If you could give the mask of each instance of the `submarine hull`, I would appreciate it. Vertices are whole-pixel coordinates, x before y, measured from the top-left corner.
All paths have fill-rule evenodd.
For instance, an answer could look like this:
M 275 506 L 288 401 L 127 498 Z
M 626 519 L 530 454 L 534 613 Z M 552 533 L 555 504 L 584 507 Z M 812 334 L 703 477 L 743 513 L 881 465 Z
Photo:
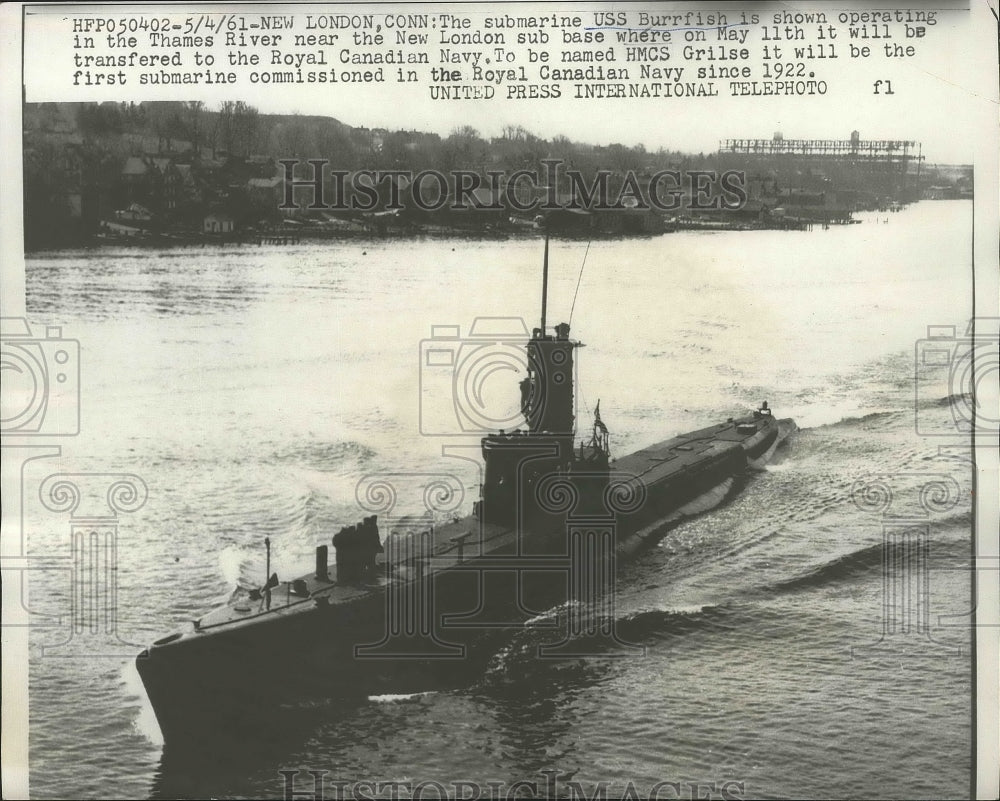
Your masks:
M 408 693 L 459 685 L 480 675 L 501 643 L 526 622 L 575 597 L 569 531 L 575 519 L 564 515 L 507 525 L 485 522 L 473 515 L 434 529 L 402 558 L 390 552 L 379 560 L 377 573 L 363 581 L 339 581 L 327 576 L 307 576 L 275 591 L 253 600 L 240 598 L 205 615 L 188 628 L 158 640 L 137 657 L 136 665 L 167 745 L 176 748 L 225 733 L 240 737 L 267 731 L 281 714 L 383 693 Z M 754 467 L 767 459 L 781 439 L 780 425 L 770 414 L 756 415 L 684 434 L 617 460 L 610 468 L 618 489 L 630 499 L 609 516 L 587 517 L 588 525 L 611 533 L 614 550 L 619 558 L 631 557 L 653 542 L 707 498 L 717 502 Z

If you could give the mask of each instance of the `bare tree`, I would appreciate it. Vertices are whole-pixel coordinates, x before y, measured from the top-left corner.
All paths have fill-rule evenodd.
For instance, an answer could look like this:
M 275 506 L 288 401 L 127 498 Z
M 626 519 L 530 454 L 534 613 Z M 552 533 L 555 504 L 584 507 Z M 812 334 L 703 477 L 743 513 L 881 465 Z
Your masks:
M 215 135 L 216 142 L 231 155 L 248 155 L 257 142 L 259 130 L 259 115 L 257 109 L 242 101 L 224 101 L 221 105 L 216 118 Z

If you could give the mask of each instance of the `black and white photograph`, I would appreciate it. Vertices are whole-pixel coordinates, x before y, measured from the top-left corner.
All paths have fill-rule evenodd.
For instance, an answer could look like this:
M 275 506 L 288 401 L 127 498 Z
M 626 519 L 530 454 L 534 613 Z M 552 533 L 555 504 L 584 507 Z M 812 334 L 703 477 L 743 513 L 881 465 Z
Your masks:
M 997 2 L 529 2 L 6 4 L 0 9 L 2 390 L 3 797 L 97 799 L 976 799 L 998 797 L 1000 316 Z

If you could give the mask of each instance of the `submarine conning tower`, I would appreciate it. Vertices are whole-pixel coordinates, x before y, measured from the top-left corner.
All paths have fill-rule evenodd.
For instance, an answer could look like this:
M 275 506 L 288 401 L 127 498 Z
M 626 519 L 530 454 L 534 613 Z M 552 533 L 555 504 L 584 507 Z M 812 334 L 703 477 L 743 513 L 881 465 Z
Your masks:
M 543 477 L 555 473 L 571 473 L 574 463 L 575 410 L 573 371 L 573 350 L 579 344 L 569 339 L 569 324 L 562 323 L 555 327 L 555 334 L 545 334 L 542 328 L 534 329 L 532 339 L 527 342 L 527 377 L 520 382 L 521 406 L 527 429 L 488 435 L 481 440 L 485 467 L 479 516 L 487 522 L 509 525 L 534 518 L 536 514 L 535 486 Z
M 488 435 L 481 440 L 485 467 L 481 501 L 476 510 L 479 517 L 486 522 L 509 525 L 538 516 L 536 490 L 541 479 L 550 474 L 570 474 L 574 467 L 575 406 L 574 387 L 574 349 L 581 344 L 570 339 L 569 323 L 559 323 L 550 333 L 545 322 L 547 295 L 548 260 L 548 242 L 546 238 L 543 277 L 541 323 L 526 344 L 527 376 L 520 382 L 521 406 L 527 429 Z
M 555 326 L 555 336 L 545 334 L 541 328 L 534 329 L 532 338 L 527 344 L 527 377 L 521 381 L 521 411 L 525 418 L 530 433 L 563 434 L 572 437 L 575 432 L 573 369 L 573 350 L 578 344 L 569 339 L 570 327 L 566 322 Z

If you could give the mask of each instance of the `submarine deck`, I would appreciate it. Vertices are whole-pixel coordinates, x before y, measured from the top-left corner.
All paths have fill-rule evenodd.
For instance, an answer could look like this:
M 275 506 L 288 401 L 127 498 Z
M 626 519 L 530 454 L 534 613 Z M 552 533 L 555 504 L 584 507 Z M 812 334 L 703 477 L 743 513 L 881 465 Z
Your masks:
M 614 462 L 614 469 L 618 472 L 630 473 L 651 484 L 660 483 L 680 473 L 694 469 L 734 450 L 743 450 L 746 444 L 770 427 L 773 420 L 769 415 L 756 418 L 742 418 L 684 434 L 644 448 Z
M 208 634 L 214 630 L 234 628 L 307 612 L 319 604 L 346 604 L 362 599 L 394 582 L 403 582 L 416 578 L 407 567 L 397 565 L 392 572 L 385 570 L 387 558 L 385 553 L 377 555 L 376 566 L 382 572 L 376 578 L 362 583 L 339 583 L 331 578 L 319 578 L 314 574 L 297 577 L 294 581 L 284 582 L 272 592 L 270 609 L 264 599 L 236 598 L 202 616 L 184 637 Z M 727 458 L 735 458 L 752 440 L 762 439 L 775 420 L 768 416 L 741 418 L 687 433 L 644 448 L 614 462 L 611 472 L 635 476 L 650 486 L 660 485 L 674 477 Z M 432 547 L 417 559 L 420 573 L 448 570 L 470 559 L 475 559 L 477 568 L 523 565 L 523 556 L 505 556 L 517 542 L 518 532 L 510 527 L 481 522 L 472 515 L 431 529 Z M 298 592 L 293 591 L 293 584 L 299 584 Z M 481 537 L 472 536 L 481 531 Z

